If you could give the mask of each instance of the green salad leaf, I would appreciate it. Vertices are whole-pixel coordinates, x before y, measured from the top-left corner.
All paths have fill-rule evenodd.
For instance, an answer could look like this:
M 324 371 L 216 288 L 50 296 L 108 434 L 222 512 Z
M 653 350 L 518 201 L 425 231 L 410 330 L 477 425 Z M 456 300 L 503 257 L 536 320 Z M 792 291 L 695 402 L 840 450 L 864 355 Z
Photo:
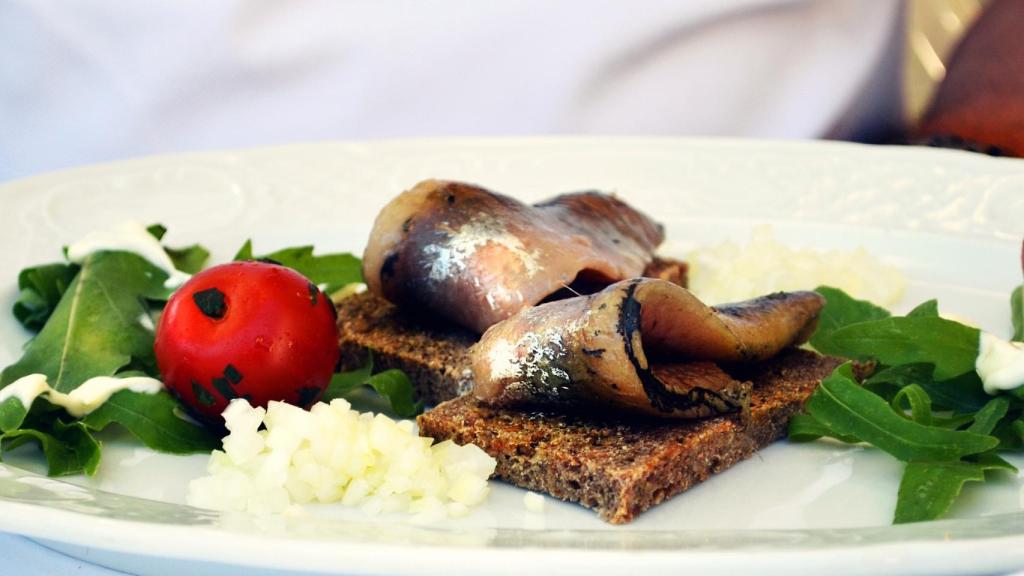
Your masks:
M 1024 449 L 1024 396 L 1015 390 L 995 397 L 985 393 L 975 367 L 980 333 L 978 329 L 941 318 L 936 300 L 928 300 L 899 318 L 870 303 L 851 298 L 835 288 L 822 287 L 817 290 L 827 298 L 822 320 L 810 343 L 823 353 L 872 362 L 865 367 L 873 371 L 859 383 L 849 362 L 839 367 L 817 387 L 806 405 L 806 413 L 795 416 L 790 424 L 791 438 L 800 442 L 828 436 L 849 443 L 868 443 L 906 462 L 893 522 L 900 523 L 934 519 L 944 516 L 969 482 L 984 482 L 988 473 L 995 470 L 1016 471 L 1014 467 L 997 455 L 995 451 Z
M 323 395 L 322 401 L 327 402 L 333 399 L 342 397 L 363 386 L 368 386 L 387 399 L 393 412 L 398 416 L 406 418 L 414 416 L 422 411 L 424 403 L 416 401 L 415 391 L 409 379 L 405 373 L 397 369 L 390 369 L 374 373 L 373 355 L 369 353 L 367 363 L 359 369 L 335 374 Z
M 14 431 L 20 428 L 28 415 L 30 407 L 24 406 L 18 397 L 13 396 L 0 403 L 0 433 L 5 433 Z
M 209 251 L 199 244 L 194 244 L 186 247 L 180 248 L 163 247 L 165 251 L 171 259 L 174 266 L 181 271 L 190 274 L 194 274 L 202 270 L 206 264 L 210 255 Z M 162 240 L 166 234 L 167 228 L 161 224 L 154 224 L 147 227 L 147 231 L 158 240 Z
M 820 286 L 814 290 L 825 298 L 826 304 L 819 317 L 817 329 L 810 339 L 810 343 L 815 349 L 824 354 L 842 355 L 842 351 L 837 349 L 831 341 L 833 333 L 842 328 L 857 323 L 886 318 L 892 316 L 888 311 L 867 301 L 854 299 L 839 289 L 826 286 Z
M 898 414 L 889 403 L 856 383 L 849 363 L 837 369 L 821 383 L 806 405 L 808 413 L 829 430 L 829 435 L 853 437 L 873 445 L 903 461 L 954 461 L 968 455 L 984 452 L 995 448 L 999 442 L 997 438 L 991 436 L 921 424 Z
M 912 363 L 928 363 L 934 365 L 934 377 L 939 380 L 946 380 L 974 370 L 975 361 L 978 355 L 980 333 L 978 329 L 938 317 L 917 316 L 913 317 L 893 317 L 857 323 L 840 328 L 831 334 L 830 340 L 833 350 L 829 353 L 853 359 L 872 359 L 889 366 Z
M 170 293 L 163 285 L 168 275 L 136 254 L 114 251 L 92 253 L 81 265 L 62 263 L 27 268 L 19 274 L 20 295 L 14 307 L 14 315 L 27 328 L 38 331 L 19 360 L 0 372 L 0 389 L 29 374 L 44 373 L 51 387 L 66 394 L 95 376 L 125 376 L 138 369 L 145 375 L 159 377 L 153 352 L 154 335 L 151 321 Z M 42 397 L 25 407 L 17 397 L 7 398 L 0 406 L 0 453 L 29 442 L 38 444 L 46 456 L 50 475 L 94 474 L 100 462 L 100 444 L 92 434 L 112 424 L 120 424 L 154 450 L 183 453 L 209 450 L 217 444 L 217 437 L 206 429 L 176 416 L 177 402 L 166 392 L 151 395 L 122 390 L 82 420 L 77 420 Z M 195 245 L 180 249 L 166 249 L 176 266 L 189 273 L 200 270 L 210 254 L 205 248 Z M 167 229 L 157 224 L 147 230 L 157 238 L 162 238 Z
M 984 482 L 986 470 L 1000 469 L 1000 466 L 969 462 L 955 461 L 953 462 L 912 462 L 907 465 L 900 483 L 894 520 L 896 524 L 929 520 L 941 517 L 946 514 L 953 503 L 960 494 L 965 482 Z
M 894 396 L 890 403 L 891 406 L 896 413 L 904 416 L 909 408 L 911 419 L 915 422 L 929 427 L 933 422 L 932 406 L 931 399 L 923 387 L 917 384 L 910 384 L 901 388 Z M 909 405 L 905 407 L 905 403 Z
M 830 427 L 820 422 L 812 415 L 805 413 L 798 413 L 791 417 L 788 429 L 788 436 L 790 440 L 797 442 L 807 442 L 819 439 L 825 437 L 829 437 L 850 444 L 856 444 L 862 442 L 859 438 L 849 435 L 840 434 Z
M 295 270 L 317 285 L 324 286 L 323 291 L 329 295 L 347 284 L 362 282 L 361 262 L 359 258 L 347 253 L 330 254 L 317 256 L 313 254 L 314 246 L 303 246 L 283 249 L 259 257 L 253 256 L 252 241 L 248 240 L 236 254 L 233 260 L 254 260 L 271 261 Z
M 4 453 L 30 442 L 38 445 L 43 452 L 48 464 L 48 476 L 60 476 L 84 473 L 94 475 L 100 463 L 101 453 L 100 445 L 80 421 L 67 424 L 57 418 L 47 425 L 39 425 L 34 428 L 20 429 L 0 435 L 0 447 Z
M 1005 397 L 994 397 L 974 414 L 972 423 L 966 430 L 975 433 L 988 435 L 992 433 L 1000 421 L 1008 413 L 1010 406 L 1010 400 Z
M 865 380 L 863 384 L 866 388 L 889 400 L 901 389 L 913 383 L 923 388 L 931 400 L 934 408 L 941 410 L 952 410 L 959 413 L 971 413 L 980 409 L 992 398 L 983 389 L 980 379 L 975 372 L 969 372 L 955 378 L 939 382 L 934 381 L 934 365 L 925 363 L 909 363 L 880 369 Z
M 180 453 L 208 452 L 220 446 L 220 439 L 197 424 L 179 416 L 181 408 L 177 401 L 166 390 L 155 394 L 138 393 L 127 389 L 115 394 L 96 410 L 87 415 L 82 421 L 88 429 L 97 431 L 102 430 L 111 424 L 120 424 L 148 447 L 158 452 Z
M 939 317 L 939 313 L 937 300 L 933 299 L 922 303 L 906 314 L 907 317 Z
M 18 282 L 19 294 L 13 308 L 14 317 L 26 328 L 37 333 L 43 326 L 78 272 L 79 266 L 69 263 L 54 263 L 24 269 L 19 273 Z
M 172 262 L 175 268 L 189 274 L 196 274 L 204 268 L 209 258 L 210 254 L 208 250 L 198 244 L 194 244 L 189 246 L 181 248 L 164 248 Z
M 140 321 L 149 311 L 144 299 L 162 292 L 167 275 L 137 255 L 124 252 L 100 252 L 87 258 L 44 327 L 30 343 L 21 359 L 0 373 L 0 386 L 4 386 L 25 375 L 36 373 L 46 374 L 51 387 L 61 392 L 68 393 L 92 376 L 112 376 L 134 360 L 156 372 L 153 354 L 153 332 Z

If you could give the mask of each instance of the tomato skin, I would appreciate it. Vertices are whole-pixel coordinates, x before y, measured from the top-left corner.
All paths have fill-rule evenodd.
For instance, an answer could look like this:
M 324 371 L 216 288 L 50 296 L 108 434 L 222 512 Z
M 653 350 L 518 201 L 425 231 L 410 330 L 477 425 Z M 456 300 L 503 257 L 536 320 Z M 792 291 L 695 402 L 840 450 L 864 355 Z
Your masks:
M 222 424 L 221 413 L 233 397 L 246 398 L 253 406 L 265 406 L 271 401 L 284 401 L 307 408 L 319 399 L 331 378 L 339 358 L 336 312 L 330 299 L 300 274 L 288 268 L 270 263 L 248 261 L 230 263 L 210 268 L 195 275 L 172 295 L 160 319 L 155 338 L 155 355 L 165 386 L 196 415 L 210 423 Z

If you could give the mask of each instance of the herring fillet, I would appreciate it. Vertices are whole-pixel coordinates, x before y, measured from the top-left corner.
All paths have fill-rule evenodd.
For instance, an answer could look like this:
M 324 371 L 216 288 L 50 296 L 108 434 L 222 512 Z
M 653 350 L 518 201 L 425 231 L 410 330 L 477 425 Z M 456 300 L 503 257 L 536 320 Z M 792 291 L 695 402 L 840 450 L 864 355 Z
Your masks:
M 597 192 L 568 193 L 532 206 L 474 185 L 456 182 L 428 180 L 394 198 L 377 216 L 363 258 L 363 274 L 370 291 L 406 309 L 417 312 L 425 310 L 479 333 L 491 326 L 571 285 L 578 290 L 598 289 L 619 280 L 639 276 L 653 259 L 653 250 L 665 239 L 662 226 L 613 196 Z
M 616 283 L 595 294 L 546 303 L 526 310 L 490 328 L 469 352 L 476 399 L 495 406 L 561 406 L 584 404 L 611 406 L 646 415 L 676 418 L 698 418 L 734 412 L 748 412 L 751 385 L 728 374 L 719 364 L 748 363 L 767 360 L 786 348 L 803 343 L 813 331 L 825 300 L 814 292 L 778 293 L 738 303 L 709 308 L 684 288 L 662 280 L 639 278 Z

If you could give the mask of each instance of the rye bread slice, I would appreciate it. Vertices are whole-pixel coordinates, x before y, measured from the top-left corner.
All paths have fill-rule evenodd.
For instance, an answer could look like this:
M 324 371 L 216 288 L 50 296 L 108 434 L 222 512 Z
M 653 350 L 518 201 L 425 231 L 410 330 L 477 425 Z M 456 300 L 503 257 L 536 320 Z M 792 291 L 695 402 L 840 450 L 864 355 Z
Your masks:
M 496 476 L 520 487 L 538 491 L 597 510 L 602 518 L 612 523 L 626 523 L 645 510 L 727 468 L 784 435 L 789 418 L 799 410 L 820 381 L 841 361 L 801 350 L 790 350 L 763 364 L 733 370 L 735 377 L 753 382 L 751 410 L 747 422 L 736 416 L 694 421 L 659 421 L 503 410 L 488 407 L 463 394 L 472 387 L 467 351 L 479 337 L 468 330 L 442 323 L 428 315 L 402 311 L 381 298 L 365 292 L 338 302 L 341 357 L 340 366 L 344 371 L 361 367 L 371 350 L 377 370 L 396 368 L 406 371 L 425 404 L 438 406 L 418 418 L 421 434 L 460 443 L 475 443 L 498 460 Z M 686 286 L 686 264 L 675 261 L 657 259 L 644 273 Z
M 404 313 L 386 300 L 370 293 L 365 292 L 344 299 L 337 304 L 341 371 L 353 370 L 365 365 L 368 351 L 372 352 L 375 370 L 400 369 L 408 375 L 416 390 L 417 396 L 429 406 L 458 396 L 471 387 L 467 349 L 479 339 L 476 334 L 455 326 L 441 324 L 432 318 Z
M 842 361 L 803 350 L 791 349 L 769 361 L 741 369 L 736 376 L 753 382 L 751 410 L 746 423 L 736 416 L 690 421 L 629 420 L 589 415 L 515 411 L 488 407 L 467 396 L 444 402 L 418 418 L 421 435 L 463 444 L 474 443 L 497 460 L 496 476 L 519 487 L 541 492 L 597 510 L 601 518 L 613 524 L 628 523 L 643 511 L 707 479 L 712 474 L 722 471 L 783 436 L 790 417 L 799 410 L 821 380 Z
M 410 378 L 420 399 L 428 405 L 433 405 L 459 396 L 471 387 L 467 349 L 478 340 L 478 335 L 466 329 L 439 321 L 424 311 L 418 313 L 400 309 L 383 299 L 368 292 L 348 297 L 337 303 L 341 370 L 353 370 L 365 365 L 368 351 L 373 352 L 376 370 L 396 368 L 403 370 Z M 669 259 L 655 258 L 644 271 L 645 276 L 663 279 L 685 287 L 687 282 L 687 266 L 685 262 Z

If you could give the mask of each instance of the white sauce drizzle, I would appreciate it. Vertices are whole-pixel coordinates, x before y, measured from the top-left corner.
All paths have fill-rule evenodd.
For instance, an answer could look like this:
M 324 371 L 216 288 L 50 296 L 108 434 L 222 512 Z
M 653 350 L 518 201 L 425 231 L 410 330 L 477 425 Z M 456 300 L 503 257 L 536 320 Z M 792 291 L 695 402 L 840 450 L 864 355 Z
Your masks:
M 123 390 L 129 390 L 139 393 L 154 394 L 163 389 L 163 385 L 159 380 L 148 377 L 139 377 L 117 378 L 104 376 L 91 378 L 69 393 L 62 393 L 51 388 L 44 374 L 31 374 L 17 380 L 0 390 L 0 404 L 12 397 L 17 398 L 27 411 L 37 397 L 44 396 L 52 404 L 62 407 L 72 416 L 80 418 L 94 411 L 116 393 Z
M 72 262 L 81 264 L 91 254 L 102 251 L 123 251 L 135 253 L 169 275 L 164 285 L 167 288 L 176 288 L 189 279 L 190 275 L 176 269 L 172 261 L 158 240 L 148 232 L 143 224 L 137 221 L 127 221 L 112 228 L 93 231 L 68 247 L 68 259 Z
M 152 332 L 156 331 L 152 317 L 147 313 L 143 313 L 139 316 L 138 321 L 141 326 L 148 331 Z
M 979 341 L 979 353 L 976 363 L 976 370 L 982 381 L 985 392 L 993 396 L 1003 390 L 1011 390 L 1024 385 L 1024 343 L 1008 341 L 983 331 Z

